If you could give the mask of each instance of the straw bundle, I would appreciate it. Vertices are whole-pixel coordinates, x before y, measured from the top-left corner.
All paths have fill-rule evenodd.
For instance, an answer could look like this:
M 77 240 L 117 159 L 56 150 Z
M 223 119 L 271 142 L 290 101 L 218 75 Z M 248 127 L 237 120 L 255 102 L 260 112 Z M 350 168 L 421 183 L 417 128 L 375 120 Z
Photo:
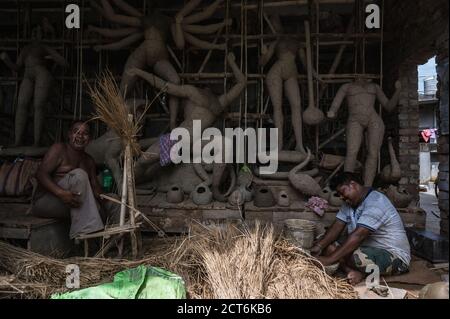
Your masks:
M 76 264 L 80 267 L 81 287 L 87 287 L 112 280 L 113 275 L 118 271 L 143 265 L 159 266 L 178 274 L 184 278 L 189 298 L 329 298 L 340 299 L 357 298 L 357 294 L 348 283 L 328 276 L 322 267 L 318 267 L 313 257 L 308 256 L 286 241 L 275 238 L 272 226 L 262 226 L 257 222 L 253 228 L 232 226 L 218 227 L 208 227 L 198 224 L 192 225 L 189 234 L 171 241 L 165 240 L 156 247 L 152 245 L 152 251 L 147 253 L 144 259 L 136 261 L 85 258 L 57 260 L 35 254 L 0 242 L 0 266 L 14 273 L 19 279 L 34 284 L 45 283 L 49 286 L 47 294 L 63 289 L 66 277 L 65 268 L 66 264 Z
M 108 69 L 98 77 L 95 87 L 93 87 L 87 82 L 88 89 L 92 100 L 96 108 L 96 115 L 92 120 L 98 119 L 102 121 L 120 137 L 124 146 L 126 146 L 130 142 L 132 153 L 136 156 L 140 154 L 140 147 L 137 141 L 137 137 L 141 128 L 141 124 L 146 112 L 149 108 L 153 101 L 145 106 L 145 110 L 139 118 L 131 122 L 128 119 L 129 110 L 112 73 Z

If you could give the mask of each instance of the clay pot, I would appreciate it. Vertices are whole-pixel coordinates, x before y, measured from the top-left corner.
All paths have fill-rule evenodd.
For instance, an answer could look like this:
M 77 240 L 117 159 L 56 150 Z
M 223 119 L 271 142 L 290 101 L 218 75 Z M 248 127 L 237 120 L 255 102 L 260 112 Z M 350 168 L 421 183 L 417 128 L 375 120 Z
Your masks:
M 328 202 L 331 206 L 337 207 L 341 207 L 344 203 L 344 202 L 341 197 L 340 197 L 336 191 L 332 191 L 330 194 Z
M 241 206 L 244 204 L 245 200 L 244 196 L 241 190 L 239 188 L 232 192 L 232 193 L 228 198 L 228 202 L 233 206 Z
M 264 186 L 260 186 L 262 187 L 257 188 L 255 194 L 254 201 L 254 205 L 257 207 L 269 207 L 274 206 L 275 202 L 273 195 L 271 191 L 268 187 Z
M 289 207 L 290 205 L 290 199 L 288 194 L 285 190 L 281 190 L 278 194 L 278 197 L 277 202 L 278 206 L 285 207 Z
M 250 185 L 248 186 L 241 185 L 239 188 L 239 189 L 243 196 L 245 202 L 248 202 L 252 200 L 254 195 L 254 191 L 253 186 Z
M 212 193 L 207 185 L 202 183 L 197 186 L 191 194 L 192 201 L 196 204 L 199 205 L 205 205 L 211 203 L 213 197 Z
M 388 189 L 387 189 L 385 193 L 386 195 L 391 201 L 394 206 L 398 208 L 406 208 L 411 202 L 413 198 L 413 197 L 406 189 L 392 185 L 390 185 Z
M 340 197 L 337 192 L 332 190 L 328 187 L 325 187 L 322 191 L 323 196 L 322 198 L 327 200 L 330 206 L 338 207 L 342 206 L 344 202 Z
M 176 204 L 182 202 L 184 199 L 184 194 L 181 187 L 178 185 L 172 185 L 166 195 L 166 198 L 167 202 Z

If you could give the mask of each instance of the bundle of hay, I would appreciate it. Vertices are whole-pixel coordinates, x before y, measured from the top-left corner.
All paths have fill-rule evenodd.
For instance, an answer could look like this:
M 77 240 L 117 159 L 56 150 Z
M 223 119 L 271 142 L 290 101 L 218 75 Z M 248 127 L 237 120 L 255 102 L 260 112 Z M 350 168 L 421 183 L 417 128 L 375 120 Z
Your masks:
M 342 280 L 328 276 L 323 267 L 319 267 L 314 259 L 282 239 L 275 237 L 272 226 L 263 226 L 256 222 L 254 227 L 242 226 L 209 227 L 198 224 L 192 226 L 188 235 L 177 239 L 173 242 L 166 241 L 143 259 L 135 261 L 83 258 L 57 260 L 49 258 L 0 242 L 0 266 L 13 273 L 23 281 L 38 284 L 48 284 L 47 294 L 64 291 L 67 264 L 77 264 L 80 269 L 80 281 L 83 288 L 112 280 L 114 274 L 119 271 L 141 265 L 158 266 L 178 274 L 184 278 L 189 298 L 280 298 L 311 299 L 325 298 L 342 299 L 357 298 L 357 294 L 351 285 Z
M 138 117 L 134 114 L 134 121 L 129 121 L 128 117 L 129 113 L 128 107 L 112 74 L 108 69 L 98 77 L 95 86 L 91 87 L 87 81 L 88 88 L 92 101 L 96 108 L 96 114 L 92 120 L 98 119 L 102 121 L 120 137 L 124 146 L 130 144 L 133 155 L 137 156 L 141 152 L 140 147 L 137 141 L 137 137 L 142 127 L 142 121 L 146 113 L 152 104 L 163 91 L 160 91 L 152 101 L 146 105 L 141 115 Z
M 192 250 L 200 259 L 197 265 L 202 271 L 202 282 L 198 282 L 196 286 L 203 286 L 200 291 L 189 291 L 192 298 L 239 298 L 248 299 L 257 298 L 310 299 L 327 298 L 340 299 L 357 298 L 357 294 L 351 285 L 342 280 L 335 279 L 327 275 L 323 267 L 318 267 L 314 258 L 307 255 L 283 239 L 274 237 L 273 226 L 262 226 L 257 222 L 252 229 L 245 227 L 241 229 L 231 226 L 226 228 L 204 229 L 201 235 L 194 236 L 192 240 Z

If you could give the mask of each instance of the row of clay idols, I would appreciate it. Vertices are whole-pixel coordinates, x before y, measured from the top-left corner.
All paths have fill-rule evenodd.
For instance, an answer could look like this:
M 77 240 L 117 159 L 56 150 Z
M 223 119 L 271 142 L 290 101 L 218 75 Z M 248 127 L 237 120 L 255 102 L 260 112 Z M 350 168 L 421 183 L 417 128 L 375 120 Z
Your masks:
M 225 44 L 216 44 L 202 41 L 192 34 L 211 34 L 232 22 L 227 20 L 217 24 L 209 25 L 196 24 L 211 17 L 224 0 L 216 0 L 201 11 L 193 13 L 203 0 L 190 0 L 173 18 L 164 15 L 150 5 L 148 14 L 144 14 L 123 0 L 101 0 L 91 1 L 91 5 L 109 22 L 120 26 L 120 28 L 110 29 L 89 26 L 88 30 L 118 41 L 113 43 L 95 46 L 94 49 L 117 50 L 141 41 L 129 56 L 126 62 L 120 85 L 121 91 L 125 97 L 132 92 L 138 76 L 127 72 L 135 68 L 142 70 L 151 67 L 156 74 L 166 81 L 175 84 L 180 84 L 180 79 L 175 69 L 169 61 L 169 53 L 166 46 L 167 38 L 171 34 L 177 48 L 183 48 L 186 42 L 200 48 L 213 49 L 223 49 Z M 16 62 L 12 62 L 9 56 L 5 52 L 1 53 L 0 57 L 10 69 L 16 72 L 23 68 L 24 72 L 23 80 L 20 85 L 15 118 L 15 146 L 23 145 L 24 135 L 26 129 L 29 105 L 33 103 L 34 113 L 34 145 L 38 146 L 41 141 L 45 115 L 45 108 L 50 98 L 53 85 L 53 77 L 47 66 L 47 60 L 52 60 L 62 66 L 68 66 L 63 56 L 48 46 L 42 43 L 42 37 L 49 26 L 48 19 L 43 19 L 41 25 L 33 30 L 32 43 L 22 49 Z M 176 97 L 171 97 L 169 101 L 171 121 L 171 128 L 175 127 L 175 121 L 177 117 L 178 101 Z
M 210 17 L 223 1 L 216 0 L 202 12 L 191 14 L 201 1 L 191 0 L 172 20 L 155 10 L 146 16 L 122 0 L 111 0 L 117 8 L 127 14 L 117 14 L 114 8 L 108 0 L 102 0 L 101 5 L 91 2 L 108 21 L 124 26 L 124 28 L 111 30 L 94 27 L 89 29 L 111 38 L 122 38 L 118 42 L 97 47 L 97 49 L 118 49 L 143 39 L 142 43 L 131 54 L 127 60 L 121 80 L 120 89 L 125 97 L 132 91 L 138 78 L 142 78 L 157 89 L 165 89 L 169 95 L 170 128 L 176 128 L 179 99 L 184 99 L 184 121 L 178 126 L 192 130 L 192 120 L 201 120 L 203 129 L 211 126 L 228 105 L 239 96 L 246 84 L 245 76 L 236 65 L 232 54 L 226 57 L 238 83 L 226 93 L 219 96 L 214 94 L 210 90 L 189 85 L 180 85 L 180 80 L 176 71 L 169 61 L 169 56 L 166 46 L 166 39 L 170 29 L 177 46 L 182 47 L 186 41 L 196 46 L 215 49 L 224 47 L 204 42 L 192 36 L 192 33 L 202 34 L 214 32 L 230 22 L 226 20 L 220 24 L 205 26 L 194 25 Z M 371 185 L 375 176 L 378 157 L 384 134 L 384 124 L 374 107 L 376 98 L 389 112 L 396 106 L 401 88 L 399 83 L 395 84 L 397 89 L 392 99 L 388 100 L 378 85 L 359 78 L 355 82 L 343 85 L 339 90 L 327 114 L 330 119 L 335 117 L 344 98 L 347 98 L 349 113 L 347 128 L 347 153 L 344 167 L 345 171 L 354 171 L 357 157 L 365 131 L 367 131 L 367 153 L 364 173 L 364 184 Z M 309 24 L 305 20 L 306 48 L 306 60 L 308 79 L 309 106 L 301 115 L 301 104 L 295 59 L 299 47 L 294 41 L 279 39 L 270 45 L 261 58 L 261 63 L 265 65 L 276 50 L 277 60 L 268 73 L 266 82 L 274 111 L 274 123 L 279 129 L 279 148 L 282 149 L 284 138 L 282 132 L 283 122 L 281 106 L 283 86 L 291 106 L 292 122 L 296 139 L 296 151 L 306 156 L 302 138 L 302 123 L 317 125 L 323 121 L 325 115 L 314 105 L 312 77 L 314 72 L 312 68 Z M 50 57 L 59 64 L 65 65 L 64 58 L 50 48 L 37 41 L 23 49 L 16 64 L 12 63 L 6 54 L 0 55 L 6 64 L 15 70 L 25 66 L 24 79 L 21 83 L 15 121 L 15 145 L 22 144 L 26 123 L 28 105 L 33 101 L 35 117 L 34 133 L 35 145 L 39 145 L 44 119 L 44 107 L 48 100 L 52 79 L 50 72 L 46 69 L 45 60 Z M 152 156 L 139 159 L 136 167 L 138 176 L 143 178 L 150 177 L 159 158 L 159 147 L 156 143 L 147 150 Z M 281 23 L 276 15 L 271 18 L 275 33 L 282 32 Z M 142 70 L 152 66 L 155 75 Z

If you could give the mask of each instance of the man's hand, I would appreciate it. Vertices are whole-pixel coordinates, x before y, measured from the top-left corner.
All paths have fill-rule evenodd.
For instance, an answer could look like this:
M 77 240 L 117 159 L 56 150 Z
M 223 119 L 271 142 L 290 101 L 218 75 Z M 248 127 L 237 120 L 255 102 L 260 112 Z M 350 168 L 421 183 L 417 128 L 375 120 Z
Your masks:
M 323 248 L 319 244 L 315 244 L 310 250 L 311 255 L 316 256 L 320 256 L 322 252 Z
M 73 192 L 69 191 L 64 191 L 60 196 L 60 198 L 64 203 L 72 208 L 76 208 L 80 207 L 81 204 L 80 199 L 80 194 L 78 193 Z
M 8 59 L 8 56 L 6 52 L 2 52 L 0 55 L 0 59 L 4 61 Z
M 402 89 L 402 85 L 400 81 L 396 81 L 395 84 L 396 91 L 397 90 L 401 90 Z
M 316 257 L 320 263 L 324 266 L 328 266 L 332 264 L 331 259 L 330 261 L 329 257 L 325 256 L 318 256 L 320 257 Z

